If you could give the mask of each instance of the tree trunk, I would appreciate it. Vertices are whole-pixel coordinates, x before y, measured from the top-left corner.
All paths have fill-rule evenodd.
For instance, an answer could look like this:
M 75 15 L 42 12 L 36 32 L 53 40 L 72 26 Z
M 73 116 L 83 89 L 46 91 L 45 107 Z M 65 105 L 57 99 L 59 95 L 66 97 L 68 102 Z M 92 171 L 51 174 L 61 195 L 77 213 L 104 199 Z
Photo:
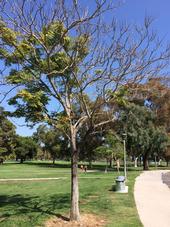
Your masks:
M 109 172 L 108 171 L 108 159 L 106 159 L 106 162 L 105 173 Z
M 135 157 L 134 162 L 134 167 L 137 168 L 138 166 L 138 157 Z
M 53 158 L 53 165 L 55 165 L 55 158 Z
M 89 168 L 92 169 L 92 160 L 89 160 Z
M 24 160 L 22 157 L 20 160 L 20 164 L 23 164 Z
M 71 144 L 72 152 L 71 169 L 71 205 L 70 216 L 70 220 L 78 221 L 80 220 L 79 205 L 79 195 L 78 178 L 78 151 L 76 145 L 76 134 L 72 129 L 71 134 Z
M 146 153 L 143 157 L 143 170 L 149 170 L 148 159 L 148 154 Z
M 110 158 L 109 163 L 109 168 L 112 168 L 113 166 L 113 158 Z
M 139 165 L 141 168 L 142 164 L 142 157 L 140 155 L 139 160 Z

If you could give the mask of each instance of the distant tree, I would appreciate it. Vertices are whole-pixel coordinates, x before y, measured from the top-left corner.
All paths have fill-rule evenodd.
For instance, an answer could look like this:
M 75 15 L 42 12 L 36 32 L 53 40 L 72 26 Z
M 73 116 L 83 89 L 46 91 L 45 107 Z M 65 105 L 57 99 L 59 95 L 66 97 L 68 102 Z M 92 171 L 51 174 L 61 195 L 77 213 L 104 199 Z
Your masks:
M 149 91 L 148 100 L 148 105 L 155 113 L 157 119 L 156 121 L 157 125 L 165 127 L 166 130 L 169 134 L 170 132 L 170 88 L 168 85 L 168 84 L 164 78 L 164 80 L 160 78 L 161 79 L 153 80 L 153 79 L 148 82 L 147 85 Z
M 92 161 L 95 161 L 97 158 L 95 151 L 96 148 L 101 145 L 102 142 L 101 137 L 101 133 L 95 134 L 90 133 L 90 131 L 82 130 L 82 132 L 80 134 L 80 138 L 78 146 L 78 149 L 81 151 L 79 157 L 80 155 L 80 160 L 84 161 L 88 161 L 89 163 L 89 167 L 92 168 Z M 88 131 L 89 133 L 86 132 Z
M 149 166 L 148 165 L 148 158 L 156 152 L 158 156 L 159 155 L 164 154 L 162 153 L 166 150 L 167 144 L 167 134 L 164 128 L 156 126 L 156 117 L 153 111 L 144 106 L 134 105 L 136 104 L 131 104 L 127 106 L 125 110 L 121 112 L 119 120 L 119 133 L 122 134 L 122 129 L 127 135 L 127 147 L 129 154 L 137 156 L 142 156 L 143 158 L 143 166 L 144 170 L 148 170 Z
M 63 159 L 71 155 L 66 153 L 68 153 L 68 141 L 61 132 L 62 131 L 57 130 L 53 127 L 48 127 L 45 125 L 40 125 L 37 129 L 33 136 L 34 138 L 38 143 L 41 148 L 41 149 L 44 154 L 43 153 L 44 158 L 46 157 L 50 157 L 53 161 L 53 165 L 55 162 L 56 158 L 60 158 Z
M 15 149 L 14 150 L 16 157 L 16 159 L 20 159 L 20 163 L 23 163 L 27 158 L 29 159 L 33 159 L 33 156 L 34 158 L 37 152 L 38 148 L 38 147 L 37 143 L 32 139 L 34 138 L 28 137 L 17 136 Z
M 50 155 L 53 161 L 53 164 L 55 164 L 55 161 L 58 156 L 58 158 L 60 157 L 61 145 L 61 140 L 59 136 L 61 135 L 55 132 L 57 131 L 51 130 L 47 132 L 45 136 L 44 143 L 45 144 L 44 149 L 49 152 Z
M 168 134 L 168 139 L 166 152 L 165 150 L 163 157 L 165 158 L 167 164 L 167 168 L 168 167 L 170 159 L 170 134 Z
M 33 133 L 33 138 L 37 143 L 39 145 L 39 149 L 40 149 L 37 153 L 38 157 L 36 158 L 45 159 L 49 159 L 50 155 L 49 155 L 47 150 L 46 152 L 45 146 L 45 142 L 46 134 L 49 129 L 47 126 L 48 125 L 39 125 L 35 133 Z
M 0 109 L 0 156 L 1 158 L 5 158 L 5 157 L 10 155 L 11 154 L 12 154 L 14 146 L 15 146 L 16 138 L 15 127 L 7 118 L 4 110 L 1 106 Z
M 100 146 L 95 149 L 95 153 L 98 158 L 105 158 L 106 160 L 106 167 L 105 172 L 107 172 L 108 165 L 109 161 L 113 159 L 116 160 L 122 158 L 123 158 L 123 145 L 121 139 L 114 133 L 110 131 L 106 134 L 106 136 L 103 142 L 103 145 Z
M 129 100 L 136 104 L 143 106 L 147 106 L 149 108 L 155 113 L 156 117 L 156 125 L 165 127 L 166 131 L 170 133 L 170 88 L 169 83 L 170 79 L 166 77 L 159 77 L 157 78 L 152 78 L 148 81 L 146 83 L 140 84 L 134 84 L 131 86 L 129 86 L 128 96 L 129 94 Z

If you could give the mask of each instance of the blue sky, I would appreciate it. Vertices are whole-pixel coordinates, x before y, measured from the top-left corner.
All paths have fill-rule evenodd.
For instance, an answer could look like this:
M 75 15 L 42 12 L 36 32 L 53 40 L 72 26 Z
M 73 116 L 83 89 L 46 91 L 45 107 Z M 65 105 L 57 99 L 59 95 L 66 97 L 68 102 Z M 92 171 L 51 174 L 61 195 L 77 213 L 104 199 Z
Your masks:
M 170 29 L 169 25 L 170 21 L 170 0 L 124 0 L 122 6 L 115 11 L 116 18 L 118 18 L 118 20 L 126 21 L 133 24 L 134 23 L 140 24 L 142 23 L 145 16 L 146 15 L 151 16 L 155 19 L 153 27 L 156 30 L 160 37 L 164 37 L 166 41 L 170 41 Z M 17 133 L 24 136 L 28 136 L 32 134 L 35 130 L 35 128 L 33 129 L 29 129 L 28 127 L 24 126 L 18 126 L 24 124 L 24 120 L 22 119 L 14 119 L 13 123 L 15 123 L 17 128 Z M 81 3 L 81 1 L 86 2 L 86 4 L 90 6 L 91 0 L 80 0 Z M 4 101 L 3 105 L 6 109 L 8 107 Z
M 169 12 L 170 8 L 170 1 L 168 0 L 125 0 L 123 6 L 118 9 L 117 13 L 119 17 L 120 18 L 125 19 L 129 22 L 132 23 L 140 23 L 142 22 L 145 15 L 147 15 L 152 16 L 155 20 L 154 25 L 159 34 L 163 36 L 166 35 L 168 40 L 169 38 L 170 40 L 170 32 L 169 28 L 170 14 Z

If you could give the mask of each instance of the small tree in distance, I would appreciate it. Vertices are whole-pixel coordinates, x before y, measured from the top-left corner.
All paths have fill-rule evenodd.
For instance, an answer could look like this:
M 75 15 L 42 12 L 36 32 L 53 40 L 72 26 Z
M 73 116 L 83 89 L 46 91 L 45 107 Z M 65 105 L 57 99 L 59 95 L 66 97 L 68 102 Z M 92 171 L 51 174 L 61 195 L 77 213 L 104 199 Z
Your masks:
M 33 156 L 34 158 L 37 152 L 38 147 L 36 143 L 31 137 L 27 137 L 17 136 L 16 140 L 16 144 L 14 150 L 16 157 L 16 159 L 20 159 L 20 163 L 22 163 L 27 159 L 33 159 Z
M 145 106 L 141 106 L 130 103 L 129 105 L 125 107 L 124 111 L 121 112 L 120 117 L 118 123 L 119 131 L 121 132 L 122 128 L 124 127 L 126 131 L 127 135 L 127 147 L 129 154 L 133 155 L 134 156 L 142 156 L 143 158 L 143 167 L 144 171 L 149 169 L 148 161 L 151 156 L 155 153 L 160 156 L 165 152 L 167 146 L 167 142 L 168 138 L 164 127 L 159 127 L 155 124 L 156 122 L 156 117 L 153 111 L 152 111 Z
M 0 107 L 0 158 L 5 159 L 5 157 L 10 155 L 13 154 L 13 150 L 15 146 L 16 142 L 16 136 L 15 127 L 7 118 L 6 113 L 2 107 Z
M 106 160 L 106 165 L 105 172 L 107 172 L 108 166 L 109 161 L 111 160 L 115 160 L 122 159 L 123 157 L 123 145 L 121 139 L 117 136 L 119 135 L 114 134 L 113 132 L 109 131 L 109 133 L 107 133 L 105 138 L 103 142 L 103 145 L 100 146 L 95 149 L 95 153 L 96 157 L 101 158 L 105 158 Z

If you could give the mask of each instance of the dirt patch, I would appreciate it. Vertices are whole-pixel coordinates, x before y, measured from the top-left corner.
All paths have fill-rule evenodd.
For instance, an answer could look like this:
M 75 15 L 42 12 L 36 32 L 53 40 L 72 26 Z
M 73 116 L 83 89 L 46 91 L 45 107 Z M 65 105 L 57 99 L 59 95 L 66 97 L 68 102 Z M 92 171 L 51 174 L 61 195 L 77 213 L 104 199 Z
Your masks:
M 82 213 L 80 222 L 70 221 L 69 222 L 69 218 L 65 217 L 58 217 L 52 218 L 45 223 L 45 227 L 104 227 L 106 224 L 106 220 L 102 219 L 102 218 L 92 214 L 83 214 Z

